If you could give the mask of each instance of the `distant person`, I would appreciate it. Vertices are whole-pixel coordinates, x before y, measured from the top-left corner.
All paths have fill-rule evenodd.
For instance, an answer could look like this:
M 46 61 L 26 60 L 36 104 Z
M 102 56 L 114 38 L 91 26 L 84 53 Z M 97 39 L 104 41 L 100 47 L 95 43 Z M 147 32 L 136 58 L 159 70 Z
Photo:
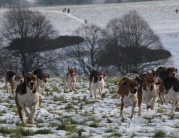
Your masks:
M 67 12 L 70 13 L 70 9 L 68 9 Z
M 65 9 L 64 7 L 63 12 L 66 12 L 66 8 Z
M 87 24 L 87 20 L 85 18 L 85 24 Z
M 176 9 L 176 15 L 178 13 L 178 9 Z

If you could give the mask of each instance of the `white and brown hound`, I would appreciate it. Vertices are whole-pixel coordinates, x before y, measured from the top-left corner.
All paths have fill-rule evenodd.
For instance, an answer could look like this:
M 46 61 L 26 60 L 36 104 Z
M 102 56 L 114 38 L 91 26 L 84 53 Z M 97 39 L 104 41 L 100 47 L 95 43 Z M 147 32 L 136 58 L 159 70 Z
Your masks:
M 18 84 L 22 82 L 23 82 L 24 79 L 22 75 L 20 74 L 15 73 L 15 71 L 10 70 L 6 72 L 5 79 L 5 86 L 8 93 L 8 82 L 10 84 L 12 93 L 13 93 L 14 96 L 15 94 L 14 90 L 16 89 Z
M 70 91 L 71 91 L 75 90 L 76 80 L 76 67 L 71 67 L 73 68 L 68 67 L 68 72 L 65 76 L 64 81 L 64 92 L 66 92 L 67 83 L 70 89 Z
M 31 122 L 33 125 L 34 121 L 34 117 L 36 112 L 39 105 L 39 93 L 37 87 L 37 76 L 32 74 L 25 75 L 24 72 L 22 73 L 24 77 L 24 82 L 20 83 L 17 87 L 15 97 L 15 101 L 19 116 L 22 122 L 25 123 L 23 115 L 23 111 L 25 111 L 25 113 L 28 118 Z M 30 110 L 30 113 L 29 110 L 27 108 L 31 109 Z
M 94 94 L 95 100 L 97 98 L 96 94 L 97 88 L 99 90 L 100 96 L 101 98 L 103 90 L 105 85 L 104 76 L 105 78 L 105 73 L 101 71 L 92 70 L 89 77 L 89 81 L 90 93 L 90 97 L 92 97 L 92 88 L 94 90 Z

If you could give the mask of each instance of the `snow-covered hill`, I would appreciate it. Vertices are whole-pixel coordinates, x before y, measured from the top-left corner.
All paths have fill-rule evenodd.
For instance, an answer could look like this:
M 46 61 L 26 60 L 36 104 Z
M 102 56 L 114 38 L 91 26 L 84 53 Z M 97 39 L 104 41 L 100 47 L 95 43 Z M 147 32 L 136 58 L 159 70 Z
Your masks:
M 85 20 L 87 20 L 88 24 L 94 24 L 104 28 L 109 21 L 114 18 L 119 18 L 131 10 L 136 10 L 149 24 L 154 31 L 160 38 L 165 49 L 169 50 L 172 54 L 171 62 L 167 65 L 177 67 L 179 70 L 179 58 L 178 54 L 179 50 L 179 12 L 177 15 L 175 11 L 179 6 L 179 1 L 173 0 L 168 0 L 164 1 L 142 2 L 131 3 L 111 4 L 90 5 L 72 6 L 66 6 L 44 7 L 46 8 L 40 7 L 32 8 L 33 10 L 37 10 L 42 12 L 51 22 L 56 30 L 58 30 L 60 35 L 72 35 L 77 27 L 84 23 Z M 65 8 L 70 8 L 70 13 L 65 13 L 61 11 Z M 0 20 L 1 22 L 2 14 L 6 9 L 0 9 Z

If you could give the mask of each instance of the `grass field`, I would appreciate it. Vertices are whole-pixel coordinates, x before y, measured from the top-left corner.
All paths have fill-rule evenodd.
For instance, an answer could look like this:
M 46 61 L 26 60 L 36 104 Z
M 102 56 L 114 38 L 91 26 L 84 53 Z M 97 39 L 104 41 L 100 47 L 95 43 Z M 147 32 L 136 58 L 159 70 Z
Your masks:
M 158 102 L 154 111 L 150 110 L 146 110 L 144 103 L 142 106 L 142 116 L 140 117 L 137 116 L 138 107 L 136 107 L 136 112 L 135 116 L 131 121 L 130 116 L 131 106 L 127 105 L 124 110 L 124 118 L 119 117 L 120 111 L 120 99 L 116 98 L 117 85 L 121 77 L 106 77 L 105 80 L 106 83 L 102 98 L 94 99 L 89 97 L 88 78 L 83 76 L 82 78 L 78 76 L 77 79 L 76 91 L 69 92 L 69 88 L 65 93 L 63 90 L 63 82 L 62 77 L 54 77 L 49 79 L 47 85 L 45 93 L 40 95 L 41 99 L 41 102 L 36 115 L 35 120 L 36 120 L 35 124 L 30 124 L 26 118 L 27 124 L 22 124 L 17 114 L 17 110 L 15 104 L 12 93 L 5 93 L 4 84 L 1 78 L 0 86 L 1 94 L 0 103 L 0 132 L 3 137 L 26 137 L 24 136 L 35 137 L 71 138 L 80 137 L 85 138 L 89 137 L 94 138 L 94 137 L 98 138 L 103 137 L 107 138 L 116 137 L 143 137 L 170 137 L 174 138 L 178 136 L 179 120 L 179 113 L 177 112 L 173 115 L 169 115 L 171 104 L 165 105 L 160 105 Z

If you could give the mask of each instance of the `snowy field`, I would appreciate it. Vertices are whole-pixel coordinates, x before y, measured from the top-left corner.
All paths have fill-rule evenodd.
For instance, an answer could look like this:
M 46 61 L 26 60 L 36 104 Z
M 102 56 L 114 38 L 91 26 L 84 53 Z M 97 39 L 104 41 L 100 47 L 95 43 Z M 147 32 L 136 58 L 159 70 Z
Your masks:
M 47 86 L 45 94 L 41 95 L 41 103 L 39 107 L 35 118 L 37 122 L 33 125 L 28 123 L 24 125 L 20 123 L 13 97 L 11 93 L 5 93 L 3 78 L 0 79 L 0 137 L 19 137 L 26 136 L 36 138 L 74 138 L 78 137 L 89 138 L 109 138 L 113 137 L 134 138 L 163 137 L 176 138 L 179 136 L 179 112 L 177 112 L 173 115 L 169 115 L 171 104 L 165 105 L 161 105 L 157 103 L 154 111 L 145 109 L 145 105 L 142 105 L 142 116 L 138 118 L 137 113 L 138 109 L 136 106 L 136 112 L 135 116 L 131 121 L 130 116 L 131 107 L 127 105 L 124 109 L 124 117 L 123 119 L 119 116 L 120 112 L 120 99 L 116 98 L 117 84 L 121 77 L 105 77 L 106 84 L 104 92 L 104 96 L 100 99 L 95 100 L 89 97 L 89 90 L 87 77 L 80 78 L 77 76 L 76 92 L 63 92 L 63 81 L 61 77 L 53 77 L 48 80 Z M 175 0 L 171 1 L 152 2 L 134 3 L 129 3 L 104 5 L 70 6 L 66 7 L 71 9 L 70 15 L 61 11 L 65 7 L 34 8 L 32 10 L 38 10 L 44 13 L 58 31 L 60 35 L 69 35 L 73 34 L 76 28 L 83 24 L 85 19 L 90 23 L 103 27 L 112 19 L 116 17 L 120 17 L 129 11 L 135 9 L 149 24 L 155 33 L 159 35 L 164 47 L 172 53 L 171 66 L 176 66 L 179 70 L 179 58 L 178 54 L 179 50 L 179 14 L 175 14 L 175 9 L 179 7 L 179 1 Z M 0 22 L 2 18 L 2 15 L 6 9 L 0 9 Z
M 173 115 L 169 115 L 171 104 L 166 105 L 162 105 L 156 104 L 155 110 L 146 110 L 144 104 L 142 104 L 142 116 L 138 118 L 138 107 L 136 107 L 136 112 L 135 116 L 131 121 L 130 116 L 131 110 L 131 106 L 126 106 L 124 109 L 124 118 L 120 118 L 120 99 L 116 98 L 116 92 L 117 84 L 120 79 L 119 77 L 105 77 L 106 86 L 103 92 L 104 93 L 102 99 L 99 99 L 99 95 L 97 95 L 98 99 L 97 100 L 90 98 L 87 77 L 81 78 L 77 77 L 77 81 L 76 90 L 71 92 L 68 89 L 66 93 L 63 90 L 63 81 L 61 77 L 57 77 L 51 78 L 48 81 L 45 93 L 42 95 L 41 93 L 41 102 L 35 118 L 36 122 L 34 125 L 28 123 L 24 124 L 20 124 L 20 119 L 17 114 L 17 111 L 12 94 L 13 93 L 5 93 L 3 80 L 1 78 L 0 83 L 0 92 L 1 97 L 0 100 L 0 134 L 4 137 L 20 137 L 20 133 L 24 136 L 28 136 L 32 138 L 37 138 L 41 137 L 46 138 L 81 138 L 104 138 L 119 137 L 128 138 L 132 137 L 139 138 L 158 137 L 156 136 L 164 137 L 177 138 L 179 134 L 179 112 L 177 112 Z

